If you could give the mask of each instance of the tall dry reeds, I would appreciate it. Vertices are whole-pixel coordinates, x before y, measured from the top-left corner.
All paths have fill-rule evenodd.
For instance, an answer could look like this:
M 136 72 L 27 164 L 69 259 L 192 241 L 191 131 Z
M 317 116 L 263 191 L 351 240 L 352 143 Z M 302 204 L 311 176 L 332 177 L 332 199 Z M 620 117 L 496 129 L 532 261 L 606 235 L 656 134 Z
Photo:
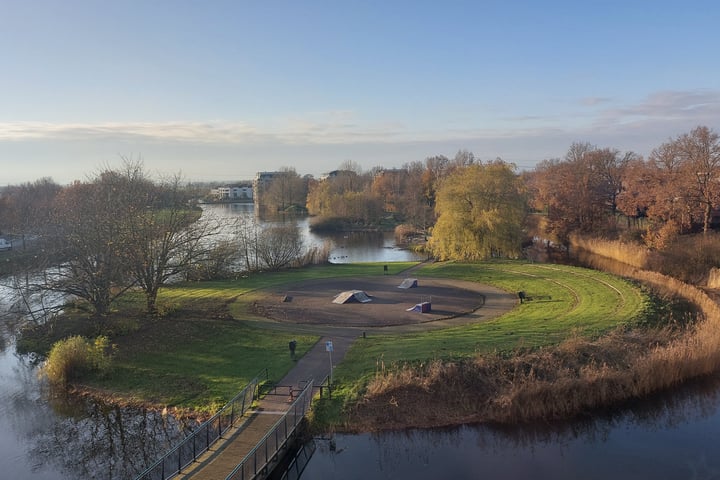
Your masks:
M 582 242 L 584 250 L 600 247 L 593 251 L 596 266 L 602 264 L 605 270 L 640 281 L 661 293 L 683 298 L 695 305 L 700 313 L 696 323 L 684 329 L 630 330 L 619 329 L 594 341 L 575 335 L 558 346 L 504 357 L 497 355 L 480 355 L 473 359 L 461 362 L 434 361 L 424 365 L 406 365 L 389 372 L 383 369 L 369 385 L 365 399 L 357 405 L 355 420 L 368 429 L 415 426 L 436 426 L 462 422 L 499 422 L 510 423 L 567 418 L 634 398 L 638 398 L 720 370 L 720 307 L 701 290 L 671 277 L 639 268 L 645 260 L 637 251 L 631 255 L 624 245 L 612 246 L 610 241 Z M 418 409 L 431 409 L 431 416 L 417 416 Z M 612 258 L 598 256 L 597 252 L 614 252 Z M 617 260 L 633 259 L 633 264 L 622 261 Z
M 650 256 L 650 250 L 641 245 L 588 237 L 576 236 L 571 236 L 570 240 L 571 250 L 579 248 L 599 256 L 615 260 L 637 268 L 644 269 L 648 267 Z

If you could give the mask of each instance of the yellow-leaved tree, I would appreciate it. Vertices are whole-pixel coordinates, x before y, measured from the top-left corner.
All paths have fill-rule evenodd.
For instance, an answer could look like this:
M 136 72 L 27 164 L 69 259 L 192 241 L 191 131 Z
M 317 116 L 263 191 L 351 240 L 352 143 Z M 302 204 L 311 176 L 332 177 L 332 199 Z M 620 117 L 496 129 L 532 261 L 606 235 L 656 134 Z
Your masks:
M 436 205 L 437 221 L 431 232 L 429 248 L 436 257 L 442 260 L 476 261 L 498 256 L 516 258 L 521 254 L 522 228 L 526 210 L 526 194 L 522 179 L 516 174 L 514 165 L 499 160 L 488 163 L 474 163 L 457 169 L 443 180 L 437 192 Z

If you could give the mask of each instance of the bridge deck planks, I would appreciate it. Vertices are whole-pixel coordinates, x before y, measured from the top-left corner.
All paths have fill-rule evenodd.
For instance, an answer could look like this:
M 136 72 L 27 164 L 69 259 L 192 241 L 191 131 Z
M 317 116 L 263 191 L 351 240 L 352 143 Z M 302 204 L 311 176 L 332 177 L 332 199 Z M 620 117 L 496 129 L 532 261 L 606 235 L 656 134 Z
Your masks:
M 224 480 L 242 460 L 258 443 L 287 410 L 290 404 L 284 397 L 281 401 L 276 397 L 267 397 L 261 401 L 258 408 L 248 415 L 247 419 L 231 432 L 222 443 L 214 447 L 197 462 L 187 468 L 176 478 L 183 479 Z

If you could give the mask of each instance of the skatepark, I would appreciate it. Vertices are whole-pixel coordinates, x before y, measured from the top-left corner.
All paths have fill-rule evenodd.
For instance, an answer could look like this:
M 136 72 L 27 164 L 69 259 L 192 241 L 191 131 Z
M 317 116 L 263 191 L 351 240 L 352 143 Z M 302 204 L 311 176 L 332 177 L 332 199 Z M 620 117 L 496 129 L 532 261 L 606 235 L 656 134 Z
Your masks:
M 504 310 L 510 308 L 515 301 L 513 296 L 489 286 L 471 282 L 449 279 L 384 276 L 320 279 L 285 285 L 263 291 L 253 304 L 254 312 L 274 321 L 303 325 L 320 325 L 364 328 L 423 325 L 427 328 L 437 322 L 439 327 L 478 321 L 485 304 L 501 301 Z

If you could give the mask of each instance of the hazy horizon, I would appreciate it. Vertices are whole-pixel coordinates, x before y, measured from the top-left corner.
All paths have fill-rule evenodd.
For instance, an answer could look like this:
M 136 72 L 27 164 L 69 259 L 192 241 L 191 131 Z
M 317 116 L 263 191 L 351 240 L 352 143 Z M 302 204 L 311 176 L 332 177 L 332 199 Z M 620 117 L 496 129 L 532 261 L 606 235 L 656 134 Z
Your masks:
M 252 178 L 257 171 L 294 167 L 300 173 L 318 176 L 350 160 L 367 170 L 377 166 L 392 168 L 440 154 L 452 158 L 458 150 L 468 150 L 484 161 L 499 157 L 527 171 L 544 159 L 563 157 L 572 142 L 585 142 L 648 156 L 653 148 L 702 124 L 717 131 L 720 127 L 720 65 L 714 60 L 719 39 L 720 4 L 704 0 L 690 4 L 677 1 L 609 1 L 598 4 L 566 1 L 332 2 L 153 1 L 40 0 L 5 3 L 0 21 L 0 46 L 4 75 L 0 76 L 0 185 L 21 183 L 47 176 L 64 185 L 106 166 L 120 166 L 122 157 L 142 159 L 149 173 L 160 176 L 181 173 L 190 181 L 232 181 Z

